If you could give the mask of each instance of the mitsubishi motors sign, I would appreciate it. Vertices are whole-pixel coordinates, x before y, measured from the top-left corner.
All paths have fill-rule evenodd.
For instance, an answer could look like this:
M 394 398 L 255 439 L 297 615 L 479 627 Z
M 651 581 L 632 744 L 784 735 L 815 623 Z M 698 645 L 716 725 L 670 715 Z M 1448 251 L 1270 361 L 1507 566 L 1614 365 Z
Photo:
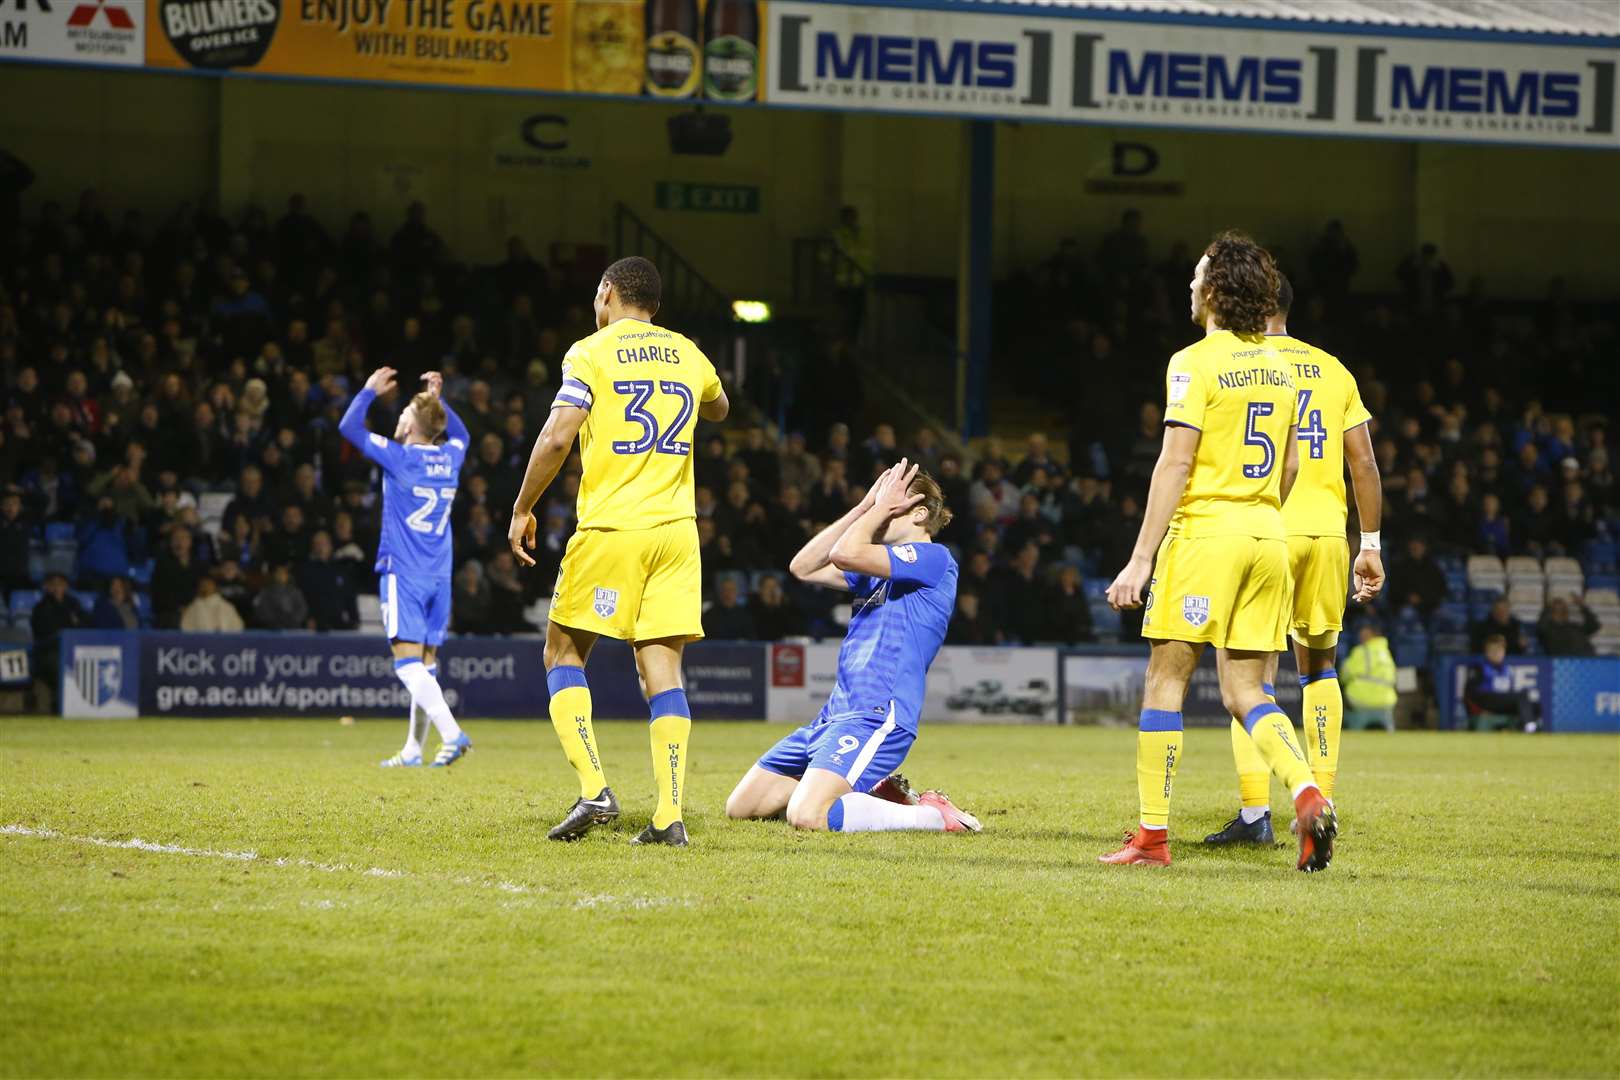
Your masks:
M 769 4 L 768 102 L 835 108 L 1124 125 L 1620 148 L 1615 111 L 1620 39 L 1588 39 L 1594 44 L 1547 44 L 1523 34 L 1492 39 L 1323 32 L 1302 21 L 1293 29 L 1266 29 L 1136 21 L 779 1 Z
M 145 5 L 143 0 L 0 0 L 0 58 L 143 67 L 145 60 Z

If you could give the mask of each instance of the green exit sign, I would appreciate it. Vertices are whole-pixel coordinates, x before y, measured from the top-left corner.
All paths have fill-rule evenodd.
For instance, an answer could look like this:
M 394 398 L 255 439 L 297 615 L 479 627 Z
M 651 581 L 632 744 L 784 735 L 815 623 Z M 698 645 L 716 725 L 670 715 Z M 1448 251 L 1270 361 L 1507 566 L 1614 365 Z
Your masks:
M 692 183 L 673 181 L 659 181 L 656 185 L 656 206 L 662 210 L 752 214 L 760 211 L 759 187 L 755 186 Z

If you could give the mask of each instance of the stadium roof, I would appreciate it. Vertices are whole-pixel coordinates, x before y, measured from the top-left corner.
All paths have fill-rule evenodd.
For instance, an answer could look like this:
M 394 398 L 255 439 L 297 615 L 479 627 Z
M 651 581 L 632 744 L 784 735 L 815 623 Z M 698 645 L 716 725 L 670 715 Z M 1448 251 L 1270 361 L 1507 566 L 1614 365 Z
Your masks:
M 1329 23 L 1353 26 L 1506 33 L 1620 37 L 1620 4 L 1612 0 L 967 0 L 968 4 L 1014 8 L 1061 8 L 1077 14 L 1086 8 L 1099 14 L 1112 12 L 1137 16 L 1160 16 L 1177 21 L 1190 18 Z

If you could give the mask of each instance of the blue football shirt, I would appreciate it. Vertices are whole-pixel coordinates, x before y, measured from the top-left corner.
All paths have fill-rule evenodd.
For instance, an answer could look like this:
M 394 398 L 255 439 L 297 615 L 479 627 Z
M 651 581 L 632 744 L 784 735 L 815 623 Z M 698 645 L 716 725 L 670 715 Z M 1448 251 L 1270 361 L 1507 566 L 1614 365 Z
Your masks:
M 836 683 L 820 717 L 825 721 L 861 716 L 880 720 L 893 711 L 897 726 L 916 734 L 924 700 L 927 671 L 944 640 L 954 607 L 959 567 L 945 546 L 934 543 L 893 544 L 888 548 L 891 571 L 889 579 L 845 573 L 852 595 L 853 613 L 839 653 Z
M 403 444 L 369 431 L 364 420 L 376 394 L 363 388 L 351 402 L 340 424 L 340 433 L 380 467 L 384 473 L 382 527 L 375 567 L 377 574 L 395 574 L 414 579 L 451 577 L 453 569 L 453 539 L 450 525 L 451 511 L 467 449 L 468 431 L 454 411 L 445 403 L 447 440 L 443 445 Z

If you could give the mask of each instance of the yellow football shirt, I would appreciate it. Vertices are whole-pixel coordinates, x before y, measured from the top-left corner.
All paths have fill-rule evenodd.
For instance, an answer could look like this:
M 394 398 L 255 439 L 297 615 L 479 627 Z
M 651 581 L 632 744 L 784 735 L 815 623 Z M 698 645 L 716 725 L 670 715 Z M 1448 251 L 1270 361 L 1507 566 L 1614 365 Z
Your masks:
M 1294 421 L 1296 397 L 1292 373 L 1268 342 L 1249 342 L 1223 329 L 1173 355 L 1167 371 L 1165 423 L 1189 425 L 1202 433 L 1185 492 L 1170 525 L 1170 535 L 1188 538 L 1239 534 L 1278 540 L 1285 538 L 1280 506 L 1280 482 L 1288 435 Z
M 577 502 L 579 529 L 645 530 L 675 520 L 695 517 L 692 444 L 699 405 L 717 399 L 722 387 L 713 364 L 691 340 L 667 328 L 625 317 L 573 344 L 564 358 L 562 386 L 554 404 L 585 408 L 589 414 L 579 432 L 583 470 Z
M 1292 370 L 1299 400 L 1296 418 L 1299 473 L 1282 512 L 1288 535 L 1343 536 L 1347 520 L 1344 443 L 1344 433 L 1371 420 L 1353 376 L 1337 358 L 1309 344 L 1287 335 L 1268 336 L 1268 340 Z

